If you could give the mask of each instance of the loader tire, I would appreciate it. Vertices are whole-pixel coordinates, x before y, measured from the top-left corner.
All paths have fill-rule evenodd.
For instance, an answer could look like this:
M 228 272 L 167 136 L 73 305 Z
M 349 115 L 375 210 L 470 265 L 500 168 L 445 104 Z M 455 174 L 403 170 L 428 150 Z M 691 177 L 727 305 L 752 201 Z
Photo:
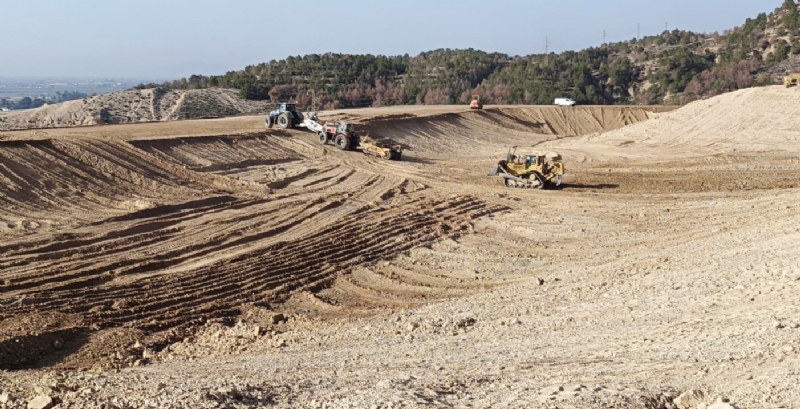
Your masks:
M 272 128 L 274 125 L 274 119 L 272 116 L 268 115 L 265 120 L 265 124 L 267 128 Z
M 292 126 L 292 121 L 289 117 L 290 114 L 286 113 L 284 113 L 277 117 L 277 123 L 280 128 L 283 129 L 291 128 Z
M 335 145 L 338 149 L 342 150 L 346 150 L 349 146 L 349 142 L 347 138 L 343 135 L 338 135 L 335 140 Z
M 328 140 L 327 134 L 324 132 L 320 132 L 318 135 L 319 139 L 319 143 L 324 145 L 327 144 Z

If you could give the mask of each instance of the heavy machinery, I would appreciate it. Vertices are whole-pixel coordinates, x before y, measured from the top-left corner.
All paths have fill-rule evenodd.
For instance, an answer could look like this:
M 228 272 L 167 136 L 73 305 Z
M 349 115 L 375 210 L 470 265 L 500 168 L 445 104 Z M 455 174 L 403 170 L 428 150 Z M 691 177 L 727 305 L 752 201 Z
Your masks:
M 470 104 L 470 109 L 476 109 L 481 110 L 483 109 L 483 105 L 482 103 L 479 95 L 475 94 L 476 95 L 472 95 L 472 100 Z
M 359 149 L 363 152 L 392 160 L 401 160 L 402 150 L 401 145 L 384 143 L 368 140 L 362 140 L 361 136 L 356 132 L 354 124 L 347 122 L 329 122 L 322 124 L 319 121 L 317 112 L 313 112 L 303 119 L 302 123 L 296 126 L 308 129 L 317 134 L 319 143 L 324 145 L 331 141 L 339 150 L 355 150 Z
M 317 122 L 312 119 L 306 121 L 306 127 L 317 133 L 318 137 L 319 143 L 326 144 L 331 140 L 337 148 L 343 150 L 354 150 L 360 145 L 360 136 L 356 133 L 354 125 L 348 122 L 329 122 L 322 125 L 320 129 L 311 122 Z
M 304 117 L 302 113 L 296 109 L 296 105 L 291 103 L 280 103 L 277 108 L 268 114 L 265 120 L 265 124 L 267 128 L 271 128 L 276 124 L 282 129 L 293 128 L 303 123 Z
M 373 140 L 362 140 L 360 147 L 362 152 L 371 154 L 390 160 L 401 160 L 402 153 L 402 149 L 401 145 L 397 144 L 372 141 Z
M 560 155 L 552 152 L 544 153 L 535 153 L 524 155 L 516 155 L 516 147 L 508 152 L 506 160 L 502 160 L 492 168 L 488 176 L 499 176 L 503 178 L 505 186 L 512 188 L 520 188 L 543 189 L 547 187 L 556 187 L 561 186 L 563 180 L 564 166 Z
M 785 77 L 784 78 L 784 83 L 785 87 L 797 86 L 800 81 L 800 73 L 792 73 Z

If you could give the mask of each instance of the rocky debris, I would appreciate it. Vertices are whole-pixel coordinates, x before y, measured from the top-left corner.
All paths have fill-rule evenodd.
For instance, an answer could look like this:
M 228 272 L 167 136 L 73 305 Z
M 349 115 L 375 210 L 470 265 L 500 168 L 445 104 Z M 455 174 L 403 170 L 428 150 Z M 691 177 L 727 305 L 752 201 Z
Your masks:
M 546 387 L 540 390 L 539 393 L 546 396 L 555 395 L 559 394 L 559 393 L 564 391 L 564 387 L 563 386 L 555 385 L 557 386 L 552 386 Z
M 11 395 L 7 392 L 3 392 L 5 393 L 0 393 L 0 404 L 5 404 L 12 400 L 12 399 Z
M 40 395 L 35 398 L 28 403 L 27 408 L 30 409 L 48 409 L 52 408 L 54 403 L 52 397 L 44 395 Z
M 240 393 L 236 388 L 228 386 L 227 387 L 223 387 L 219 388 L 216 392 L 221 395 L 227 397 L 232 398 L 236 398 L 240 396 Z
M 122 310 L 127 309 L 131 307 L 131 304 L 129 300 L 121 299 L 123 300 L 118 300 L 114 301 L 111 307 L 114 310 Z
M 284 314 L 280 313 L 277 313 L 272 315 L 271 320 L 272 324 L 275 325 L 282 323 L 287 322 L 287 318 Z
M 704 393 L 699 390 L 691 390 L 683 393 L 673 400 L 678 409 L 693 409 L 703 401 L 704 397 Z
M 730 403 L 724 402 L 717 402 L 708 407 L 707 409 L 740 409 L 735 405 Z
M 456 327 L 460 328 L 465 329 L 472 326 L 476 324 L 476 319 L 473 314 L 469 313 L 462 313 L 453 317 L 453 322 Z

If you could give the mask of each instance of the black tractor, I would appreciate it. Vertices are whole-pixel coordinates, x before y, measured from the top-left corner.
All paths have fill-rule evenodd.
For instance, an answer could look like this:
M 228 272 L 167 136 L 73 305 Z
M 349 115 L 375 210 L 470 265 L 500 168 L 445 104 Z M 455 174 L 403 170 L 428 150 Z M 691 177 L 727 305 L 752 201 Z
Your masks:
M 277 108 L 269 113 L 265 121 L 266 128 L 271 128 L 276 124 L 282 129 L 293 128 L 304 122 L 304 117 L 302 113 L 296 109 L 296 105 L 291 103 L 280 103 Z

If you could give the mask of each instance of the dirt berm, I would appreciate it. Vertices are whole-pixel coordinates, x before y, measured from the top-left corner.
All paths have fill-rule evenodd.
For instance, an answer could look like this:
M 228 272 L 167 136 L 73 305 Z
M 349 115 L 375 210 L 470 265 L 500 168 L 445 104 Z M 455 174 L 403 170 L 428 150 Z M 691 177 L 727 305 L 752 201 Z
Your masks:
M 772 86 L 739 90 L 710 99 L 693 102 L 678 110 L 660 115 L 651 120 L 606 133 L 589 135 L 546 145 L 578 152 L 578 156 L 587 155 L 594 159 L 631 158 L 658 158 L 695 157 L 733 153 L 771 151 L 795 152 L 800 150 L 800 145 L 797 131 L 800 127 L 800 90 L 793 88 L 787 89 L 782 86 Z

